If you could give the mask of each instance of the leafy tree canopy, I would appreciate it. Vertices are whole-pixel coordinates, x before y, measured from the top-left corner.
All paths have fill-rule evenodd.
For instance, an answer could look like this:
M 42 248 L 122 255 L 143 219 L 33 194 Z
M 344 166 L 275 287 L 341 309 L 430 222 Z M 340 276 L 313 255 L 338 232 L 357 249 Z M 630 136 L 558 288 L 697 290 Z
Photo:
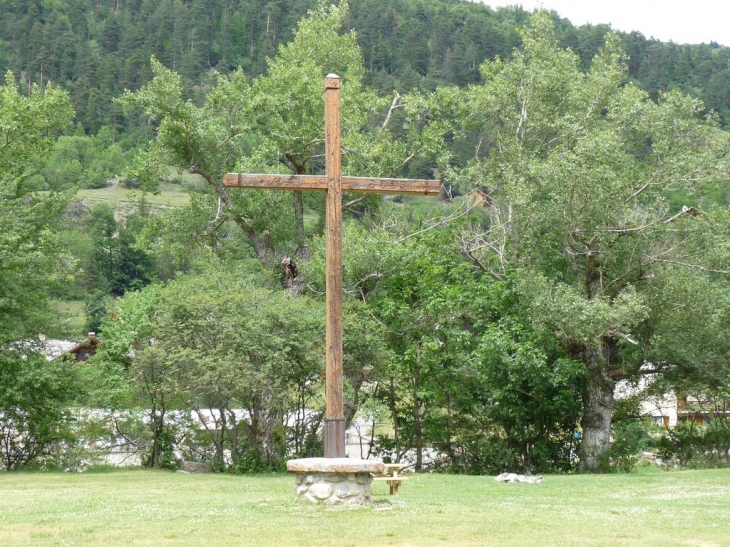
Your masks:
M 634 85 L 625 85 L 626 65 L 619 38 L 611 34 L 585 73 L 576 54 L 559 47 L 548 15 L 539 12 L 524 33 L 522 47 L 509 61 L 487 61 L 482 67 L 483 83 L 464 90 L 444 89 L 432 97 L 441 114 L 432 124 L 442 134 L 464 135 L 469 131 L 481 133 L 484 141 L 466 168 L 445 167 L 453 180 L 477 183 L 493 197 L 488 226 L 463 231 L 461 249 L 486 273 L 499 280 L 517 274 L 522 296 L 529 304 L 534 323 L 552 329 L 572 356 L 584 363 L 590 379 L 584 391 L 583 465 L 595 470 L 608 446 L 614 379 L 637 374 L 645 356 L 635 345 L 647 351 L 652 341 L 653 314 L 671 313 L 672 307 L 653 307 L 661 278 L 675 275 L 677 268 L 686 268 L 698 275 L 729 272 L 729 254 L 706 243 L 727 232 L 727 211 L 719 208 L 670 210 L 666 199 L 679 188 L 688 195 L 702 194 L 715 178 L 726 174 L 727 138 L 711 117 L 703 120 L 699 101 L 675 92 L 663 94 L 657 104 Z M 676 293 L 678 306 L 692 295 Z
M 13 75 L 8 72 L 5 85 L 0 86 L 0 343 L 4 344 L 39 332 L 47 326 L 48 288 L 64 272 L 56 243 L 58 220 L 67 207 L 70 195 L 62 193 L 35 193 L 33 167 L 36 158 L 44 156 L 51 149 L 55 136 L 71 121 L 72 113 L 67 95 L 58 88 L 49 86 L 42 90 L 36 86 L 32 86 L 30 96 L 21 95 Z

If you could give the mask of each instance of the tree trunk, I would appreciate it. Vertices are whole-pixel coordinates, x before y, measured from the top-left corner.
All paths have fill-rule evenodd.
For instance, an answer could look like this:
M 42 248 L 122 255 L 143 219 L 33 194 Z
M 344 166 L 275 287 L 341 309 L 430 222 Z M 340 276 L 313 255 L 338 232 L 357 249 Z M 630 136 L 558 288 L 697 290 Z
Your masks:
M 250 422 L 247 441 L 250 446 L 254 447 L 258 447 L 259 443 L 259 433 L 260 411 L 260 406 L 256 400 L 250 412 Z
M 298 242 L 299 247 L 303 248 L 305 244 L 306 238 L 304 227 L 304 218 L 303 195 L 302 191 L 296 190 L 293 193 L 295 222 L 299 241 Z M 306 172 L 306 167 L 304 163 L 297 162 L 293 157 L 288 154 L 286 156 L 286 162 L 294 175 L 304 175 Z
M 609 353 L 612 344 L 602 344 L 601 349 L 589 348 L 583 348 L 581 357 L 588 369 L 588 381 L 581 395 L 584 403 L 584 412 L 581 422 L 583 433 L 581 446 L 579 471 L 584 472 L 600 472 L 607 469 L 609 455 L 612 412 L 614 404 L 614 381 L 607 376 L 605 372 L 604 364 L 611 361 Z
M 162 441 L 162 437 L 164 426 L 164 418 L 165 410 L 164 397 L 158 395 L 153 398 L 150 413 L 150 421 L 152 429 L 153 442 L 150 466 L 157 469 L 161 468 L 163 450 Z
M 152 427 L 153 442 L 150 466 L 154 468 L 159 468 L 160 452 L 160 434 L 156 406 L 154 402 L 153 402 L 150 413 L 150 420 Z
M 231 409 L 227 409 L 228 414 L 229 418 L 230 450 L 232 458 L 234 460 L 239 451 L 238 442 L 238 422 L 236 418 L 235 412 Z
M 446 434 L 446 443 L 445 450 L 450 462 L 454 462 L 454 452 L 452 444 L 452 397 L 450 393 L 447 396 L 447 411 Z
M 416 369 L 414 377 L 413 415 L 414 419 L 414 428 L 416 439 L 416 454 L 415 471 L 421 471 L 423 459 L 423 441 L 420 402 L 418 394 L 420 390 L 420 378 L 422 355 L 422 348 L 420 342 L 416 344 Z
M 305 246 L 306 236 L 304 225 L 304 216 L 303 195 L 302 191 L 293 191 L 294 205 L 294 212 L 295 220 L 299 242 L 299 247 Z
M 400 450 L 400 446 L 399 423 L 396 404 L 396 400 L 393 376 L 390 380 L 388 399 L 390 409 L 394 428 L 394 438 L 395 454 L 399 454 Z
M 221 471 L 225 470 L 226 465 L 225 456 L 225 441 L 227 434 L 227 422 L 225 408 L 222 407 L 217 409 L 220 417 L 220 423 L 218 426 L 219 431 L 218 436 L 218 441 L 215 445 L 216 449 L 216 454 L 215 458 Z
M 280 408 L 271 406 L 264 414 L 265 418 L 264 423 L 265 427 L 262 438 L 262 449 L 268 465 L 273 466 L 277 465 L 281 456 L 280 450 L 282 441 L 277 430 L 284 421 L 282 412 Z
M 350 383 L 353 389 L 353 397 L 351 401 L 345 400 L 345 406 L 344 410 L 345 424 L 346 429 L 351 426 L 359 407 L 359 394 L 365 379 L 365 375 L 362 371 L 362 369 L 353 371 L 351 370 L 345 369 L 344 373 L 346 378 Z

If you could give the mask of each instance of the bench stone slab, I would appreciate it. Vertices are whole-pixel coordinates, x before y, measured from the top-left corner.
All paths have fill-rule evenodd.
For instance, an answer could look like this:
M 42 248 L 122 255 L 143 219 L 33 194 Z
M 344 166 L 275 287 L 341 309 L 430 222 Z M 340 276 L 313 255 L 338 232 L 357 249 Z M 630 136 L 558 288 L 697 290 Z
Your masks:
M 357 505 L 372 503 L 371 490 L 372 474 L 382 474 L 385 468 L 381 462 L 344 458 L 306 458 L 287 461 L 287 470 L 295 475 L 297 501 L 302 501 L 319 504 L 332 505 L 338 504 Z
M 332 473 L 383 473 L 384 469 L 383 463 L 375 461 L 346 458 L 323 458 L 307 458 L 288 460 L 287 467 L 288 472 L 303 473 L 315 472 Z

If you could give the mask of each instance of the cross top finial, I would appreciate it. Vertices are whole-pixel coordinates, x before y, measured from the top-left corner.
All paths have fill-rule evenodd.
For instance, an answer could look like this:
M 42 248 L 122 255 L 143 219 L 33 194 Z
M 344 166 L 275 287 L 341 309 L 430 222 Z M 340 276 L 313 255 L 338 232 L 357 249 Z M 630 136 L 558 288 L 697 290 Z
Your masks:
M 339 89 L 340 85 L 340 77 L 333 73 L 331 73 L 326 76 L 325 81 L 325 89 Z

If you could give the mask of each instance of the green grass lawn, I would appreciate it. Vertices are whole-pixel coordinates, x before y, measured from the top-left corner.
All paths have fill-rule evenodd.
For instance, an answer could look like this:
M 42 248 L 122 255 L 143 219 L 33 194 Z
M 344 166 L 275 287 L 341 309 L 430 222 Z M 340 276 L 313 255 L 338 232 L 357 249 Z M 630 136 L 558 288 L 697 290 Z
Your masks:
M 105 473 L 66 474 L 58 473 L 0 473 L 0 545 L 7 546 L 159 546 L 384 546 L 715 546 L 730 546 L 730 470 L 655 472 L 643 472 L 627 475 L 579 476 L 547 476 L 542 485 L 498 484 L 490 477 L 435 475 L 411 475 L 396 498 L 388 496 L 385 483 L 374 485 L 374 506 L 353 509 L 294 504 L 294 478 L 287 475 L 255 476 L 200 475 L 134 470 Z
M 135 207 L 143 193 L 138 190 L 130 190 L 120 186 L 95 189 L 80 189 L 77 194 L 84 204 L 90 207 L 104 203 L 114 208 L 123 207 Z M 164 184 L 158 194 L 145 193 L 144 198 L 148 205 L 154 207 L 178 207 L 189 203 L 189 191 L 180 185 Z
M 55 303 L 60 314 L 60 324 L 57 326 L 58 332 L 53 334 L 62 338 L 76 340 L 88 334 L 85 330 L 86 322 L 86 306 L 84 301 L 76 300 L 71 301 L 56 301 Z

